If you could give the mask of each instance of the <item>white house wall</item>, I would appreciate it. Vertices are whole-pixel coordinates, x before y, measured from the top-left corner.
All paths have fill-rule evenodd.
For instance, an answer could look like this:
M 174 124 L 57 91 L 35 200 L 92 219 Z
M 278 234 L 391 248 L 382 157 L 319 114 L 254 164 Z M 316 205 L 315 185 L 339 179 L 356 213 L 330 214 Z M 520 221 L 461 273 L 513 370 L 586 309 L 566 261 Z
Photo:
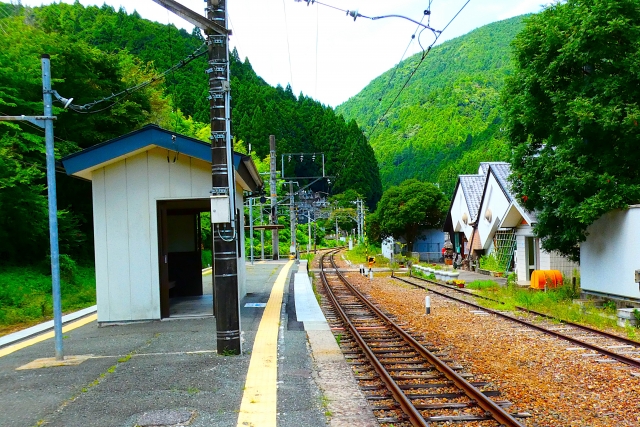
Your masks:
M 209 198 L 211 185 L 210 164 L 184 155 L 178 155 L 174 164 L 174 153 L 170 153 L 168 163 L 166 150 L 157 148 L 133 156 L 93 171 L 92 176 L 95 246 L 96 279 L 99 322 L 160 319 L 157 205 L 158 200 L 200 198 Z M 243 258 L 238 262 L 240 295 L 244 296 L 245 276 Z M 238 206 L 242 206 L 242 188 L 238 192 Z
M 471 213 L 469 212 L 467 202 L 461 185 L 459 185 L 451 207 L 451 215 L 453 227 L 455 232 L 463 232 L 465 235 L 468 241 L 470 241 L 473 234 L 473 227 L 469 225 L 471 222 Z M 462 221 L 462 216 L 466 213 L 468 217 L 467 225 Z
M 608 212 L 592 224 L 587 230 L 588 234 L 586 241 L 580 244 L 580 263 L 581 287 L 583 291 L 591 292 L 632 299 L 640 299 L 640 292 L 634 276 L 635 269 L 640 269 L 640 248 L 638 244 L 640 240 L 640 207 L 632 206 L 628 210 Z
M 477 222 L 481 245 L 484 250 L 488 249 L 491 245 L 493 237 L 501 220 L 504 216 L 509 206 L 509 202 L 502 189 L 491 172 L 487 178 L 487 185 Z M 486 219 L 487 209 L 491 209 L 491 222 Z
M 528 278 L 526 273 L 527 269 L 526 260 L 527 260 L 525 246 L 526 248 L 526 236 L 523 234 L 516 234 L 516 248 L 514 260 L 515 262 L 515 267 L 514 269 L 517 275 L 518 280 L 519 284 L 528 281 Z

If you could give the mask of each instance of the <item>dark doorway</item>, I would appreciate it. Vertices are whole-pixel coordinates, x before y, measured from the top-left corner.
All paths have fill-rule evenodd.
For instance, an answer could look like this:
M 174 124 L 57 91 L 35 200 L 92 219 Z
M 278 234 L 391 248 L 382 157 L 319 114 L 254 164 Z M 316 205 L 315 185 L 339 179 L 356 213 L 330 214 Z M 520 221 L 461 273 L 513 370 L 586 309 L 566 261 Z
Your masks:
M 160 306 L 162 318 L 184 316 L 192 316 L 213 315 L 213 297 L 209 287 L 203 287 L 202 264 L 202 242 L 200 222 L 200 213 L 209 211 L 210 207 L 208 199 L 190 199 L 186 200 L 157 201 L 158 219 L 158 235 L 160 282 Z

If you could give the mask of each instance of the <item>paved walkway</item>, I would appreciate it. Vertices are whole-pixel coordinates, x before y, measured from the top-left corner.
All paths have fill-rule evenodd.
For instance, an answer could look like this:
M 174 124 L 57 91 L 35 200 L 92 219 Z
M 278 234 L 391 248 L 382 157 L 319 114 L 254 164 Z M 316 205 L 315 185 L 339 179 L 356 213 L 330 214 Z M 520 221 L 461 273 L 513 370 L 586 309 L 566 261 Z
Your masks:
M 0 357 L 0 425 L 4 427 L 44 425 L 66 427 L 94 426 L 117 427 L 180 425 L 218 427 L 247 426 L 312 427 L 329 425 L 324 412 L 341 411 L 328 396 L 332 387 L 320 388 L 321 378 L 328 375 L 332 369 L 321 367 L 322 356 L 310 355 L 308 343 L 314 348 L 332 347 L 330 357 L 347 366 L 340 354 L 336 353 L 337 345 L 327 326 L 298 322 L 295 314 L 294 279 L 284 271 L 288 262 L 263 262 L 248 267 L 247 294 L 241 304 L 241 316 L 245 353 L 239 356 L 219 356 L 215 350 L 215 318 L 209 317 L 118 325 L 98 328 L 95 321 L 65 333 L 65 354 L 91 356 L 78 365 L 35 369 L 17 370 L 36 359 L 53 356 L 53 340 L 46 339 Z M 252 415 L 251 407 L 261 408 L 258 413 L 270 413 L 269 424 Z M 318 334 L 302 327 L 318 325 L 323 338 L 317 339 Z M 265 383 L 254 379 L 268 372 L 270 376 Z M 332 388 L 341 385 L 347 377 L 334 379 Z M 354 426 L 358 424 L 332 422 L 333 425 Z M 250 368 L 255 363 L 258 373 L 255 377 Z M 306 311 L 306 303 L 299 302 L 299 309 Z M 273 376 L 272 361 L 278 368 Z M 252 303 L 267 303 L 267 308 Z

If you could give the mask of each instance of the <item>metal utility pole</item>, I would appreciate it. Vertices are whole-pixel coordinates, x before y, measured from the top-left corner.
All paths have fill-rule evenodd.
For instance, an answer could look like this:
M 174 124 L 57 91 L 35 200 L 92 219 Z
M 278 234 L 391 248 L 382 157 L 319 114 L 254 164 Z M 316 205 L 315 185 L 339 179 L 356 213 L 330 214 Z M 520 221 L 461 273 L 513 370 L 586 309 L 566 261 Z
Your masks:
M 55 94 L 58 99 L 64 103 L 65 108 L 70 104 L 72 99 L 66 99 L 59 96 L 51 87 L 50 56 L 42 53 L 41 58 L 44 111 L 44 116 L 0 116 L 1 121 L 27 121 L 45 130 L 48 206 L 49 212 L 50 252 L 51 264 L 55 346 L 55 360 L 64 361 L 62 326 L 59 256 L 57 209 L 54 143 L 53 120 L 57 119 L 52 114 L 52 95 Z
M 276 143 L 274 135 L 270 135 L 270 194 L 271 206 L 270 225 L 277 225 L 278 221 L 277 212 L 277 189 L 276 176 L 277 172 Z M 272 240 L 273 260 L 279 260 L 279 234 L 278 229 L 274 228 L 272 230 Z
M 254 247 L 253 238 L 254 234 L 253 225 L 253 199 L 251 196 L 249 199 L 249 211 L 250 233 L 250 257 L 251 265 L 255 264 L 254 263 Z
M 336 246 L 340 245 L 339 244 L 338 226 L 338 220 L 336 215 L 335 221 L 336 237 Z
M 44 116 L 48 118 L 44 122 L 45 132 L 48 198 L 50 237 L 50 250 L 52 273 L 52 284 L 54 319 L 55 343 L 55 358 L 60 361 L 64 359 L 63 348 L 60 280 L 58 235 L 57 204 L 55 169 L 54 136 L 53 130 L 51 76 L 50 67 L 50 56 L 44 53 L 41 60 L 42 64 L 43 98 L 44 102 Z
M 291 240 L 291 245 L 290 252 L 297 254 L 296 229 L 297 229 L 296 224 L 296 219 L 294 201 L 293 185 L 293 181 L 289 181 L 289 187 L 290 209 L 290 218 Z
M 308 255 L 311 251 L 311 224 L 310 211 L 307 212 L 308 218 L 308 238 L 307 253 Z

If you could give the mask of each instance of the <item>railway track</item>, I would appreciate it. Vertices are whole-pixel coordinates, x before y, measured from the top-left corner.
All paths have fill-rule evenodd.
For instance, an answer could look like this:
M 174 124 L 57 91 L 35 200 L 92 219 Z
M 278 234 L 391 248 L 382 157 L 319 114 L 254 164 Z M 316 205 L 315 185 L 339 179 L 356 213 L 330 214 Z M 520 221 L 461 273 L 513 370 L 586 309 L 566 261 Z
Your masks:
M 472 375 L 460 373 L 462 367 L 448 364 L 440 350 L 418 340 L 377 307 L 349 283 L 336 267 L 332 257 L 337 251 L 322 255 L 320 262 L 321 277 L 331 308 L 324 307 L 338 341 L 359 382 L 381 425 L 394 426 L 416 426 L 459 425 L 519 427 L 523 425 L 515 418 L 531 416 L 527 413 L 511 414 L 506 410 L 512 402 L 495 400 L 500 394 L 490 383 L 466 381 Z
M 480 310 L 490 313 L 552 336 L 570 342 L 578 347 L 567 348 L 571 351 L 584 351 L 589 350 L 593 352 L 581 354 L 586 357 L 604 356 L 604 359 L 593 359 L 599 362 L 605 362 L 617 361 L 636 368 L 640 368 L 640 343 L 632 340 L 586 326 L 554 318 L 551 316 L 521 307 L 517 307 L 518 311 L 526 314 L 528 318 L 510 314 L 498 310 L 488 309 L 470 300 L 476 298 L 482 298 L 501 303 L 499 301 L 477 295 L 430 280 L 417 277 L 404 277 L 393 276 L 393 278 L 408 284 L 425 289 L 433 293 L 459 302 Z M 425 283 L 431 285 L 428 288 Z

